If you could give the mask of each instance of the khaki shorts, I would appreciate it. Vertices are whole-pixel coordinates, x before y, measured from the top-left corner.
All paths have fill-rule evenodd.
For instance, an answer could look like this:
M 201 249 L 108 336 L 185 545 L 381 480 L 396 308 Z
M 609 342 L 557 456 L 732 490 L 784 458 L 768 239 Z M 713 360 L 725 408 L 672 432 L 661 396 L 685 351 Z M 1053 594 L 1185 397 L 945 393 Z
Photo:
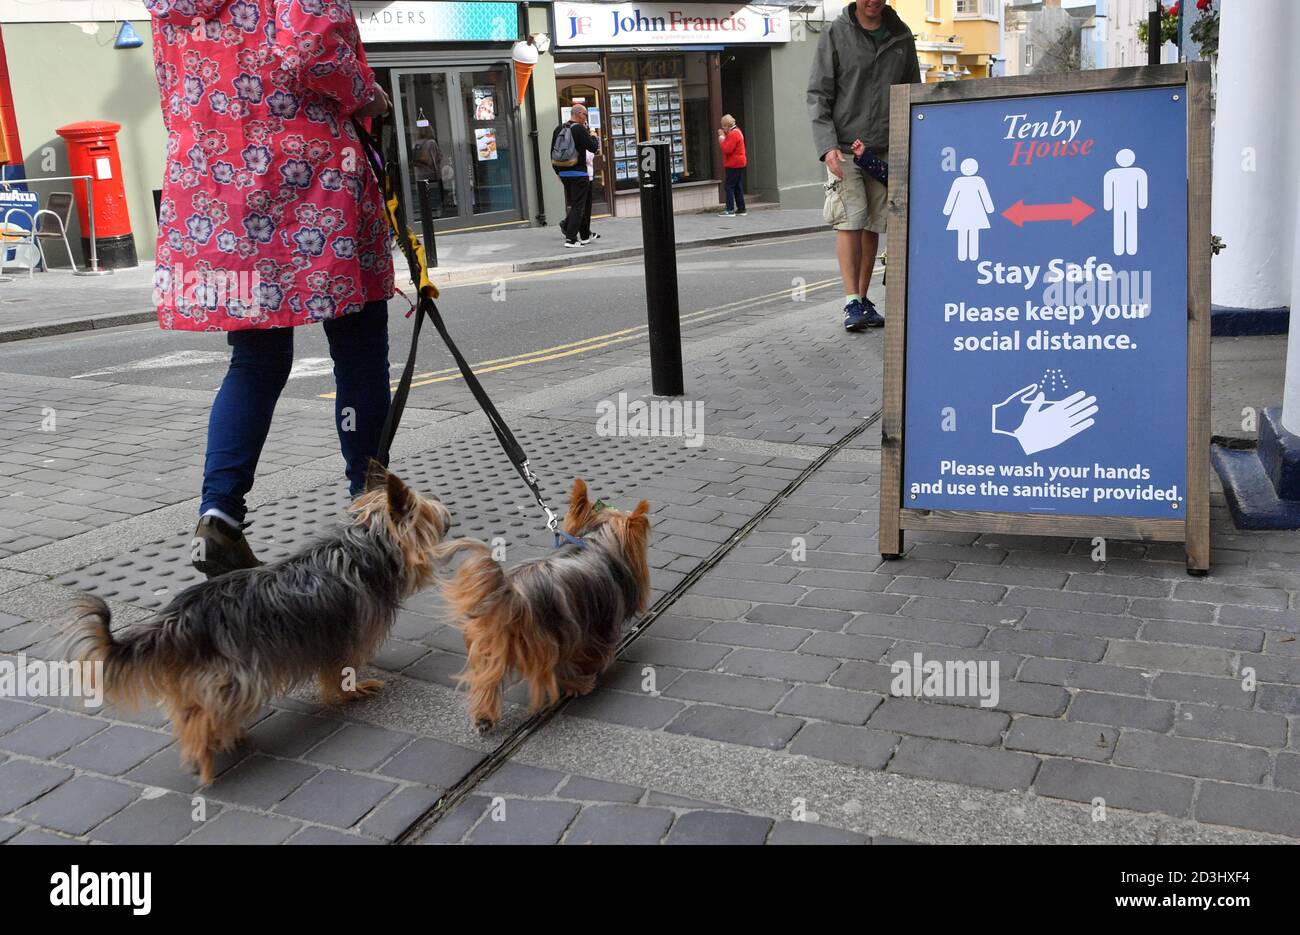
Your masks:
M 838 179 L 827 169 L 827 192 L 824 216 L 827 222 L 837 230 L 867 230 L 882 234 L 886 232 L 887 212 L 887 187 L 865 173 L 853 162 L 851 153 L 846 153 L 842 165 L 844 173 L 843 180 Z

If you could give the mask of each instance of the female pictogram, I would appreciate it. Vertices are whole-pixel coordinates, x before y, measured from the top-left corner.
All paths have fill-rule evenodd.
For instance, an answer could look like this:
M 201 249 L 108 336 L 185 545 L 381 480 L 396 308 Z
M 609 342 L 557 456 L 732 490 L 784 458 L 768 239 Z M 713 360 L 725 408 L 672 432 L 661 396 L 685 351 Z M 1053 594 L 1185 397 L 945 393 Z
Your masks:
M 949 218 L 947 229 L 957 231 L 957 257 L 959 261 L 975 260 L 979 259 L 979 231 L 991 227 L 987 216 L 995 210 L 985 181 L 976 174 L 979 168 L 977 160 L 967 157 L 960 164 L 961 177 L 954 180 L 943 209 L 943 214 Z

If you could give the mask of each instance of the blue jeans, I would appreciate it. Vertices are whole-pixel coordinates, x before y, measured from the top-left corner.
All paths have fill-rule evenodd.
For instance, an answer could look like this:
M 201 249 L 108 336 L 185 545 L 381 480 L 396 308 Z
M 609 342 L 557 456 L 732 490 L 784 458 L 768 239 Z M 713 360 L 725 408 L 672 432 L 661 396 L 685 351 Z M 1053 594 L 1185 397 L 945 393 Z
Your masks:
M 242 522 L 246 514 L 244 498 L 253 486 L 255 471 L 271 425 L 275 406 L 288 378 L 293 362 L 293 328 L 230 331 L 226 338 L 232 349 L 230 365 L 210 413 L 200 513 L 213 507 Z M 376 300 L 354 314 L 324 322 L 336 379 L 335 420 L 351 493 L 355 496 L 363 489 L 369 460 L 376 452 L 390 401 L 387 320 L 387 302 Z
M 742 212 L 746 211 L 744 192 L 744 168 L 725 168 L 724 186 L 727 211 L 737 210 Z

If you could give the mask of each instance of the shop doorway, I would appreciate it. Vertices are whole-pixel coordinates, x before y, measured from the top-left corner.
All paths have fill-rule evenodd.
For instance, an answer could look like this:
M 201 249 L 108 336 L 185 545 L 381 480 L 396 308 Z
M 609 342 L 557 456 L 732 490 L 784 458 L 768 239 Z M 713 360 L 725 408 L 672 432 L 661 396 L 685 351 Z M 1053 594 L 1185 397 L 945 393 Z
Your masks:
M 574 103 L 583 103 L 588 109 L 590 126 L 601 137 L 601 153 L 595 157 L 592 167 L 593 172 L 592 191 L 592 215 L 607 215 L 611 212 L 609 177 L 610 155 L 608 151 L 610 137 L 604 78 L 584 76 L 580 78 L 557 79 L 557 95 L 562 120 L 567 119 L 569 110 Z M 549 135 L 546 140 L 549 147 Z
M 515 222 L 523 220 L 513 93 L 508 64 L 442 69 L 391 69 L 387 78 L 394 106 L 386 144 L 400 166 L 409 219 L 417 226 L 422 220 L 418 186 L 426 181 L 432 182 L 431 209 L 436 230 L 463 229 Z

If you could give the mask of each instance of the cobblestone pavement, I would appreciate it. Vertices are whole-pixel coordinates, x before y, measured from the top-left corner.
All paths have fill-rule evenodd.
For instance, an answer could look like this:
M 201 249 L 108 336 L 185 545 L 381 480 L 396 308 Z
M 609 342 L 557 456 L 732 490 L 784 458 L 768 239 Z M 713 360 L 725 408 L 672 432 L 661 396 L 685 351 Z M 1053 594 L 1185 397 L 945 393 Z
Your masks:
M 555 499 L 576 473 L 614 503 L 645 497 L 654 505 L 651 559 L 655 598 L 665 601 L 592 695 L 572 701 L 507 755 L 497 749 L 526 719 L 517 685 L 504 721 L 486 738 L 471 731 L 455 682 L 464 647 L 430 591 L 411 600 L 374 664 L 389 683 L 382 695 L 341 710 L 321 709 L 310 690 L 273 701 L 207 790 L 181 770 L 165 724 L 156 712 L 84 711 L 76 701 L 0 698 L 0 839 L 126 842 L 538 842 L 1080 842 L 1293 841 L 1300 836 L 1300 535 L 1235 532 L 1215 491 L 1212 576 L 1187 578 L 1176 547 L 1108 541 L 1106 562 L 1093 562 L 1091 541 L 988 535 L 910 534 L 903 560 L 882 564 L 876 552 L 878 438 L 870 425 L 847 446 L 840 442 L 879 409 L 880 334 L 843 335 L 833 304 L 770 310 L 746 325 L 703 329 L 687 347 L 688 399 L 704 402 L 706 441 L 694 448 L 677 439 L 596 438 L 596 401 L 650 395 L 645 367 L 625 348 L 577 371 L 533 369 L 511 394 L 505 377 L 493 386 Z M 183 555 L 192 504 L 144 497 L 152 511 L 0 558 L 0 653 L 50 654 L 59 608 L 80 588 L 106 594 L 121 621 L 139 619 L 192 579 Z M 513 562 L 545 551 L 526 499 L 476 416 L 437 411 L 404 429 L 394 466 L 416 485 L 445 497 L 465 535 L 505 538 Z M 271 554 L 291 548 L 343 506 L 329 420 L 294 422 L 306 440 L 265 484 L 252 535 Z M 895 696 L 891 662 L 923 659 L 998 664 L 998 699 Z M 144 406 L 112 432 L 147 451 L 158 444 L 132 428 L 159 420 Z M 62 406 L 132 410 L 117 387 L 104 387 L 98 399 L 64 398 Z M 193 457 L 202 405 L 183 438 L 168 439 Z M 6 417 L 23 419 L 47 387 Z
M 195 399 L 159 398 L 156 389 L 80 381 L 35 381 L 31 378 L 0 374 L 0 436 L 7 440 L 0 457 L 4 475 L 0 480 L 0 558 L 126 520 L 191 498 L 201 485 L 203 450 L 211 394 L 194 394 Z M 282 407 L 259 466 L 266 474 L 336 454 L 337 442 L 332 413 L 323 408 L 305 414 L 295 407 Z

